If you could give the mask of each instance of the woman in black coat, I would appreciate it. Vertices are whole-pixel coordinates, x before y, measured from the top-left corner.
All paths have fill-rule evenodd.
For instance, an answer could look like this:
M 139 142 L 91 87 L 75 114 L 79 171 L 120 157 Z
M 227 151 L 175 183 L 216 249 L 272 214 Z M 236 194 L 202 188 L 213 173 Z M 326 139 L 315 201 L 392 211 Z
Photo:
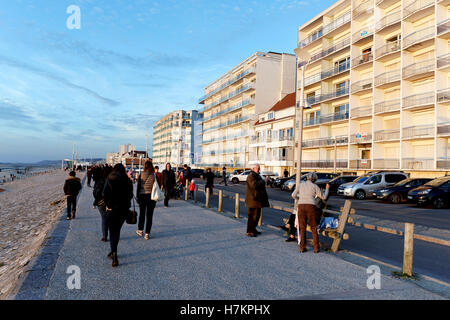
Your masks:
M 116 164 L 113 170 L 109 175 L 105 183 L 103 195 L 106 206 L 106 210 L 109 216 L 110 243 L 111 251 L 108 257 L 113 258 L 112 267 L 118 267 L 117 249 L 120 238 L 120 234 L 121 228 L 127 217 L 133 196 L 133 186 L 132 182 L 128 177 L 124 167 L 122 164 Z
M 176 184 L 175 174 L 171 167 L 170 163 L 166 163 L 166 168 L 162 173 L 162 191 L 164 191 L 165 198 L 164 201 L 164 207 L 168 207 L 169 198 L 174 195 L 175 182 Z

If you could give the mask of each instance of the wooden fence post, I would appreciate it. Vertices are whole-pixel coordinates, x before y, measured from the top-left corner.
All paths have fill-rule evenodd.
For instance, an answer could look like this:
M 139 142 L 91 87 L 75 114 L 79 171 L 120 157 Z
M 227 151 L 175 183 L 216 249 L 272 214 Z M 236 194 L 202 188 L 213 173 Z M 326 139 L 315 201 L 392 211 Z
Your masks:
M 405 223 L 404 240 L 404 249 L 403 270 L 403 274 L 405 274 L 409 276 L 412 276 L 413 272 L 412 273 L 413 259 L 413 250 L 414 228 L 414 224 L 410 223 Z
M 188 192 L 189 182 L 190 181 L 186 180 L 185 196 L 185 201 L 189 200 L 188 199 Z
M 219 194 L 218 207 L 218 212 L 223 212 L 222 208 L 223 196 L 223 190 L 219 190 Z
M 240 218 L 239 212 L 240 204 L 239 193 L 236 193 L 235 196 L 235 218 Z
M 210 192 L 210 188 L 206 188 L 205 186 L 206 196 L 205 207 L 208 208 L 209 208 L 209 204 Z

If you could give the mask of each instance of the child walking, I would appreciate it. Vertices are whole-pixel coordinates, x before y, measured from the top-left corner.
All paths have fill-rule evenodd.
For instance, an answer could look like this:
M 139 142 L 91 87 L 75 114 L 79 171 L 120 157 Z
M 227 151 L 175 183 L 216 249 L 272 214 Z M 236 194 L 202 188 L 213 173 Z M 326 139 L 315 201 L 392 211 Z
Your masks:
M 189 190 L 190 198 L 193 199 L 194 199 L 195 183 L 194 179 L 192 179 L 190 184 L 189 186 Z

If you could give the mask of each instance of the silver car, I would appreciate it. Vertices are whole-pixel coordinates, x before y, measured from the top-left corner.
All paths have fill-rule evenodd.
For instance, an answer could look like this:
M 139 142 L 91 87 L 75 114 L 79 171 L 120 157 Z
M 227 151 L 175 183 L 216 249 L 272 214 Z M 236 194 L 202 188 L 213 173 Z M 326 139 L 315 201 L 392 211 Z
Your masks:
M 347 197 L 354 197 L 359 200 L 363 200 L 367 197 L 371 197 L 374 191 L 386 187 L 391 186 L 400 181 L 409 177 L 404 172 L 378 172 L 372 174 L 365 179 L 359 179 L 353 182 L 344 185 L 343 188 L 344 188 L 343 195 Z

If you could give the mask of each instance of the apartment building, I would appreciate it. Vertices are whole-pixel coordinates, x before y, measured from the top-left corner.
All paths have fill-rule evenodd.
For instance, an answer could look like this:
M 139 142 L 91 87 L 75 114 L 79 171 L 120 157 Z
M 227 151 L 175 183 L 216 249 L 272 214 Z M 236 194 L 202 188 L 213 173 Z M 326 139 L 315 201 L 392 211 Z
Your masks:
M 198 118 L 198 112 L 194 110 L 187 111 L 183 110 L 178 110 L 168 114 L 156 122 L 155 123 L 153 129 L 153 163 L 164 166 L 168 161 L 174 166 L 180 166 L 187 164 L 192 166 L 194 163 L 194 156 L 195 134 L 196 122 Z
M 281 176 L 286 168 L 290 174 L 295 174 L 294 161 L 294 134 L 296 110 L 296 92 L 289 94 L 279 101 L 268 111 L 259 115 L 258 120 L 253 126 L 253 134 L 250 138 L 249 146 L 250 152 L 250 164 L 257 163 L 261 165 L 261 170 L 265 172 L 274 172 Z
M 266 112 L 278 101 L 288 94 L 295 91 L 296 63 L 295 55 L 270 52 L 266 53 L 256 52 L 238 65 L 206 87 L 204 91 L 204 96 L 199 99 L 199 103 L 205 106 L 199 111 L 203 116 L 203 123 L 201 161 L 201 166 L 218 169 L 226 165 L 228 169 L 245 168 L 249 167 L 249 140 L 252 130 L 252 126 L 257 119 L 257 115 Z
M 340 171 L 351 171 L 361 173 L 372 170 L 402 170 L 414 176 L 428 176 L 433 177 L 448 174 L 450 170 L 450 67 L 449 45 L 450 33 L 449 0 L 341 0 L 299 28 L 298 33 L 298 46 L 295 51 L 298 57 L 298 101 L 303 87 L 305 100 L 302 164 L 305 169 L 330 170 L 335 164 Z

